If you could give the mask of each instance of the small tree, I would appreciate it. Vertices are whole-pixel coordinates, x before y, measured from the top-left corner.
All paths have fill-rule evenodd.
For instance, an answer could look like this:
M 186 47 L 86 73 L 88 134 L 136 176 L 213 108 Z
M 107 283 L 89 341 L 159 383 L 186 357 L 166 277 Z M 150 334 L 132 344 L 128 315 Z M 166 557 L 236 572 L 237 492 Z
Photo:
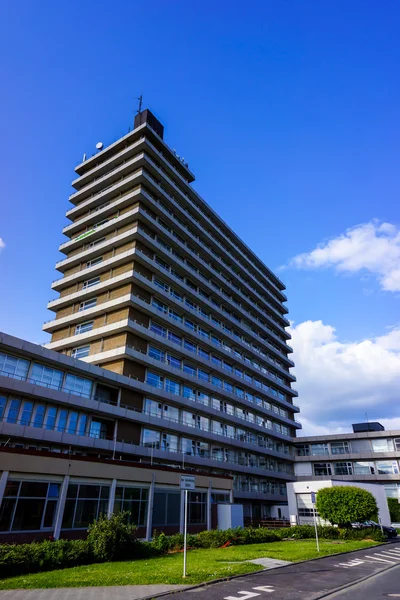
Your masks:
M 399 523 L 400 521 L 400 505 L 397 498 L 387 498 L 388 505 L 390 514 L 390 518 L 392 522 Z
M 96 560 L 100 562 L 133 558 L 137 552 L 140 546 L 140 542 L 136 539 L 136 527 L 129 523 L 130 512 L 121 512 L 113 514 L 109 517 L 101 516 L 89 526 L 87 541 Z
M 333 524 L 341 526 L 347 526 L 353 522 L 362 522 L 372 518 L 378 514 L 378 509 L 375 498 L 371 493 L 361 488 L 353 486 L 334 486 L 336 487 L 324 488 L 318 491 L 316 501 L 316 508 L 320 516 L 325 520 Z

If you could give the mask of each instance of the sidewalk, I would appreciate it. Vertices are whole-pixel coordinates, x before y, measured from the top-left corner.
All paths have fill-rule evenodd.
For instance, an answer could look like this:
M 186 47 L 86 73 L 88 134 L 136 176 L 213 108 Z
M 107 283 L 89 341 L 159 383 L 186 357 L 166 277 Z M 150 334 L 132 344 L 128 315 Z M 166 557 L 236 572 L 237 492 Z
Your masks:
M 30 589 L 17 590 L 13 589 L 0 591 L 0 600 L 112 600 L 137 600 L 149 597 L 152 597 L 165 592 L 173 592 L 187 588 L 187 585 L 134 585 L 136 586 L 91 587 L 72 588 Z

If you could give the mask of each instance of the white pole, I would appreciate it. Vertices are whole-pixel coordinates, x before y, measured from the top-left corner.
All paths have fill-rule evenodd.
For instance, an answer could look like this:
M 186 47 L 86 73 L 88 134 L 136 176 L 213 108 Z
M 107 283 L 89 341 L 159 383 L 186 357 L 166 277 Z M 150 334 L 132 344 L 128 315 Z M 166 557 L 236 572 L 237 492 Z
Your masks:
M 185 493 L 185 497 L 184 518 L 184 558 L 183 573 L 183 577 L 186 578 L 187 553 L 187 523 L 188 501 L 188 491 L 186 488 Z
M 316 542 L 317 550 L 318 554 L 320 551 L 318 535 L 317 522 L 316 515 L 315 504 L 313 504 L 314 525 L 315 526 Z

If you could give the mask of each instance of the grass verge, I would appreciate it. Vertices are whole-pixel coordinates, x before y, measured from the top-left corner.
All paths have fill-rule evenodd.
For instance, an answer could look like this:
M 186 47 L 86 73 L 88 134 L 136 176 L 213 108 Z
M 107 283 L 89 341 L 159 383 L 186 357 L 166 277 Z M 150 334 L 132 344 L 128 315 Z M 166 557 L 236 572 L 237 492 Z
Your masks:
M 317 554 L 315 540 L 291 541 L 228 547 L 224 549 L 203 549 L 193 550 L 188 553 L 188 576 L 184 581 L 182 575 L 183 553 L 172 554 L 150 559 L 96 564 L 9 578 L 0 581 L 0 589 L 26 589 L 72 587 L 165 584 L 195 584 L 215 579 L 250 573 L 260 570 L 260 566 L 245 561 L 257 558 L 268 557 L 295 562 L 303 560 L 361 549 L 376 545 L 376 542 L 362 541 L 337 541 L 321 540 L 320 545 L 321 552 Z

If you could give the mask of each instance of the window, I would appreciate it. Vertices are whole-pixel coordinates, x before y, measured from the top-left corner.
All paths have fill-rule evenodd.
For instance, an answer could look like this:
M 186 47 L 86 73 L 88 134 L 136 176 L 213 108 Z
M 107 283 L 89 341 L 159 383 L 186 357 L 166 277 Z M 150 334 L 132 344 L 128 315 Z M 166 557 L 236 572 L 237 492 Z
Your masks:
M 198 355 L 207 360 L 210 360 L 210 353 L 203 349 L 204 348 L 199 347 L 198 350 Z
M 204 405 L 209 405 L 210 399 L 209 395 L 199 391 L 198 393 L 197 400 L 199 402 Z
M 154 494 L 153 526 L 178 525 L 180 521 L 180 492 L 175 491 L 173 492 L 156 490 Z
M 186 385 L 183 385 L 183 387 L 182 394 L 184 398 L 187 398 L 193 401 L 197 400 L 196 399 L 196 390 Z
M 349 445 L 347 441 L 343 441 L 345 442 L 331 442 L 330 447 L 331 445 L 331 453 L 334 454 L 344 454 L 349 452 Z
M 146 488 L 117 486 L 115 494 L 114 512 L 129 512 L 130 514 L 129 518 L 130 522 L 138 526 L 145 525 L 148 505 L 148 489 Z
M 74 411 L 70 413 L 69 418 L 67 433 L 72 434 L 76 434 L 78 425 L 78 419 L 79 415 L 78 412 Z
M 162 280 L 158 278 L 154 278 L 154 282 L 155 286 L 164 291 L 168 292 L 169 288 L 168 284 L 166 283 Z
M 28 426 L 29 426 L 31 421 L 33 409 L 33 402 L 27 401 L 25 401 L 22 408 L 21 425 Z
M 34 427 L 39 428 L 43 427 L 44 417 L 46 409 L 46 405 L 38 405 L 36 408 L 33 424 Z
M 185 319 L 185 326 L 189 329 L 193 331 L 196 331 L 197 327 L 195 323 L 192 321 L 186 318 Z
M 376 462 L 376 465 L 377 473 L 386 475 L 387 474 L 395 474 L 395 475 L 399 474 L 399 470 L 397 461 L 382 461 L 380 462 Z
M 29 361 L 15 357 L 2 353 L 0 353 L 0 372 L 4 375 L 10 376 L 22 380 L 26 378 L 28 372 L 29 366 Z
M 77 347 L 72 349 L 71 353 L 71 357 L 73 358 L 80 359 L 88 356 L 90 352 L 90 345 L 86 345 L 86 346 Z
M 95 307 L 97 303 L 97 298 L 92 298 L 81 303 L 79 307 L 79 311 L 82 311 L 91 308 Z
M 207 520 L 207 494 L 203 492 L 189 491 L 188 494 L 188 523 L 192 525 L 206 524 Z
M 22 400 L 14 398 L 10 400 L 8 409 L 7 420 L 6 418 L 7 423 L 11 423 L 16 424 L 18 421 L 18 417 L 20 409 L 21 401 Z
M 90 248 L 92 248 L 99 245 L 105 241 L 106 239 L 107 238 L 103 237 L 91 242 L 88 246 Z
M 148 384 L 158 388 L 163 388 L 163 377 L 157 374 L 152 372 L 148 372 L 147 374 L 146 381 Z
M 64 432 L 66 429 L 67 420 L 68 416 L 68 410 L 64 409 L 60 409 L 59 412 L 58 418 L 57 431 L 62 432 Z
M 315 463 L 314 466 L 314 475 L 317 476 L 330 476 L 332 475 L 332 471 L 331 466 L 329 463 Z
M 175 435 L 164 433 L 163 432 L 161 439 L 161 448 L 164 450 L 173 452 L 177 452 L 178 450 L 178 437 Z
M 89 268 L 94 266 L 102 262 L 103 261 L 103 257 L 101 256 L 96 258 L 95 258 L 91 260 L 86 263 L 86 268 Z
M 182 345 L 182 337 L 178 335 L 171 331 L 168 331 L 168 340 L 179 345 Z
M 338 463 L 334 463 L 334 469 L 335 475 L 352 475 L 353 473 L 352 463 L 350 462 L 336 462 Z
M 180 393 L 180 385 L 178 382 L 171 380 L 167 377 L 165 380 L 165 390 L 170 393 L 172 394 L 179 395 Z
M 45 424 L 45 428 L 49 430 L 53 430 L 55 426 L 57 413 L 57 408 L 53 407 L 49 407 L 47 411 L 46 419 Z
M 212 375 L 211 378 L 211 383 L 219 387 L 222 387 L 222 379 L 216 376 L 217 375 Z
M 85 281 L 83 283 L 82 289 L 86 289 L 93 286 L 98 284 L 99 282 L 100 284 L 100 276 L 98 276 Z
M 92 390 L 92 381 L 83 378 L 72 374 L 67 373 L 65 379 L 63 387 L 63 391 L 73 394 L 90 398 Z
M 161 325 L 157 323 L 152 322 L 150 326 L 150 330 L 155 333 L 164 337 L 166 337 L 167 333 L 167 330 Z
M 311 444 L 311 455 L 314 455 L 329 454 L 328 444 Z
M 92 417 L 91 422 L 90 420 L 89 436 L 93 438 L 100 439 L 106 439 L 107 435 L 107 427 L 105 423 L 100 421 L 96 418 Z
M 364 475 L 375 474 L 375 472 L 374 463 L 370 462 L 354 462 L 353 464 L 354 474 L 359 475 Z
M 158 448 L 160 447 L 160 432 L 147 429 L 143 429 L 143 446 L 147 447 Z
M 191 308 L 191 309 L 195 310 L 197 309 L 197 305 L 193 302 L 189 298 L 185 297 L 185 304 Z
M 44 529 L 49 529 L 53 527 L 60 487 L 58 483 L 21 481 L 8 480 L 5 490 L 4 497 L 1 507 L 0 514 L 0 531 L 32 531 Z
M 374 452 L 392 452 L 394 449 L 393 440 L 391 439 L 375 439 L 377 440 L 372 440 L 373 453 Z
M 167 363 L 171 366 L 178 369 L 181 369 L 182 360 L 177 357 L 168 353 L 167 356 Z
M 150 345 L 148 354 L 151 358 L 164 362 L 165 360 L 165 355 L 164 351 L 152 346 L 151 347 Z
M 209 381 L 210 374 L 206 371 L 202 369 L 199 368 L 198 371 L 198 378 L 207 381 Z
M 109 486 L 100 485 L 78 484 L 70 484 L 68 488 L 62 525 L 63 529 L 84 529 L 101 515 L 105 515 L 107 511 L 109 492 Z
M 189 340 L 185 339 L 184 342 L 184 348 L 192 352 L 196 353 L 197 349 L 197 346 Z
M 152 302 L 152 306 L 153 306 L 158 310 L 163 313 L 167 313 L 168 311 L 168 306 L 157 299 L 153 297 Z
M 199 326 L 198 329 L 198 334 L 203 337 L 207 339 L 209 339 L 209 335 L 208 331 L 203 328 Z
M 211 362 L 215 364 L 220 367 L 222 366 L 222 360 L 214 355 L 212 355 L 211 358 Z
M 183 371 L 188 374 L 189 374 L 195 377 L 197 376 L 196 368 L 191 365 L 187 363 L 184 363 L 183 367 Z
M 61 371 L 38 364 L 34 363 L 31 373 L 30 377 L 30 381 L 33 383 L 54 389 L 60 389 L 62 384 L 63 374 Z

